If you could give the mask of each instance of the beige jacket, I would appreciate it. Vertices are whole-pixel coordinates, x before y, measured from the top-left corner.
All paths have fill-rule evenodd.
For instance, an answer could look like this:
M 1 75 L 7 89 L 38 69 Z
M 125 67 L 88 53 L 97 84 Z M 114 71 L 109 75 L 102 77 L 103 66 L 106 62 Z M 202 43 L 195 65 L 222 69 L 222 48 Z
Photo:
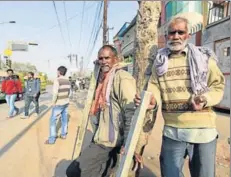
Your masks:
M 130 127 L 131 123 L 135 110 L 134 100 L 134 96 L 136 93 L 136 83 L 134 78 L 127 72 L 121 69 L 116 71 L 112 85 L 110 93 L 110 106 L 106 106 L 105 110 L 100 111 L 97 117 L 95 133 L 94 138 L 95 143 L 103 145 L 107 147 L 114 147 L 123 145 L 125 143 Z

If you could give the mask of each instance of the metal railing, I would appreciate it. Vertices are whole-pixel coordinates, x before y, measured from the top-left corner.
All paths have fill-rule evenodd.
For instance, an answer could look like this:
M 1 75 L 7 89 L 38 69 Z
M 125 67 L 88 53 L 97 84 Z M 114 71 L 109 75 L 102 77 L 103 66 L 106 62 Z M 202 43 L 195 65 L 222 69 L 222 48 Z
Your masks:
M 213 5 L 209 10 L 208 24 L 211 24 L 218 21 L 223 19 L 229 16 L 230 16 L 230 1 L 224 1 L 220 3 L 213 3 Z

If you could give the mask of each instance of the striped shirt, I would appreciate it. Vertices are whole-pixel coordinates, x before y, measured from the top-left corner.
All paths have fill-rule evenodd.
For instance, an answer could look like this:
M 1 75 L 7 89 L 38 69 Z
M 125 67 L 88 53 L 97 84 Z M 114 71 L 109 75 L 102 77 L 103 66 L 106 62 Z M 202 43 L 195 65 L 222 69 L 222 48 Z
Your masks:
M 69 97 L 71 85 L 70 86 L 70 81 L 66 78 L 63 76 L 61 76 L 59 77 L 54 80 L 53 91 L 53 101 L 52 99 L 53 104 L 58 105 L 64 105 L 69 103 Z

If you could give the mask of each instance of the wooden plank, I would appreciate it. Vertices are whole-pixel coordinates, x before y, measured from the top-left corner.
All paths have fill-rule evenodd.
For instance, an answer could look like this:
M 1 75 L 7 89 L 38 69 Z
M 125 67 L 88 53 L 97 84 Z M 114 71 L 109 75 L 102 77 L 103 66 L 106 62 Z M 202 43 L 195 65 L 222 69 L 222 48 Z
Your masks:
M 94 73 L 92 75 L 89 88 L 88 91 L 87 99 L 85 101 L 85 106 L 83 112 L 83 116 L 82 120 L 81 125 L 79 128 L 77 136 L 77 140 L 74 149 L 74 151 L 72 159 L 76 159 L 80 154 L 82 148 L 84 137 L 88 123 L 89 119 L 89 114 L 93 99 L 95 91 L 98 78 L 99 74 L 100 68 L 98 64 L 96 64 L 94 69 Z
M 130 168 L 133 158 L 136 146 L 137 146 L 138 141 L 143 125 L 146 112 L 147 109 L 150 102 L 150 99 L 152 94 L 151 92 L 143 91 L 142 90 L 141 97 L 141 104 L 137 109 L 133 117 L 131 126 L 125 145 L 125 149 L 124 155 L 122 155 L 119 166 L 116 173 L 116 177 L 127 177 L 129 172 Z

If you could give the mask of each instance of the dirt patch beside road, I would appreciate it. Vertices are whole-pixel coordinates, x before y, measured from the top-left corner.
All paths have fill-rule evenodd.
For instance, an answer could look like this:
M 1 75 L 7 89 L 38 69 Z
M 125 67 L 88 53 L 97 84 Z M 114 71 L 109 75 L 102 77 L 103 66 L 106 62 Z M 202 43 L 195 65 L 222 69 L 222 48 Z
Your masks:
M 217 112 L 217 128 L 219 133 L 219 137 L 217 145 L 216 164 L 216 177 L 229 177 L 230 175 L 230 145 L 229 145 L 227 140 L 230 135 L 230 115 Z M 160 168 L 159 159 L 161 145 L 162 141 L 161 137 L 164 123 L 163 118 L 159 116 L 159 117 L 156 121 L 156 123 L 152 133 L 149 139 L 149 144 L 146 146 L 144 154 L 144 158 L 145 166 L 147 167 L 146 170 L 142 170 L 141 176 L 143 177 L 159 177 L 161 176 L 160 172 Z M 190 174 L 188 168 L 188 164 L 187 159 L 184 166 L 184 170 L 185 177 L 190 177 Z M 151 171 L 152 173 L 153 174 L 148 173 L 147 171 Z M 145 176 L 145 174 L 150 174 L 147 176 Z

